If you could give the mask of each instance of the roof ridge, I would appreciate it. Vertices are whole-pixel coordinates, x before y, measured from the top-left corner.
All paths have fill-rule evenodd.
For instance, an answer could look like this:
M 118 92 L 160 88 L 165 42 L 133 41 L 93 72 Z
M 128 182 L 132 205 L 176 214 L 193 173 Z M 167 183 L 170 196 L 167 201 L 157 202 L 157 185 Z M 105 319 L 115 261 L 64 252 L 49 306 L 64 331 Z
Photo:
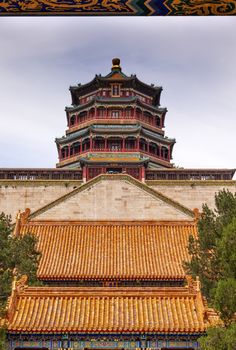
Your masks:
M 184 297 L 189 296 L 196 297 L 199 291 L 189 288 L 189 285 L 183 286 L 169 287 L 133 287 L 129 289 L 126 287 L 87 287 L 75 287 L 61 286 L 59 291 L 57 286 L 29 286 L 26 284 L 22 287 L 17 290 L 17 296 L 33 296 L 38 297 L 45 296 L 55 296 L 65 298 L 73 295 L 89 297 L 99 296 L 114 297 L 118 297 L 122 296 L 127 297 L 150 297 L 154 296 L 173 297 Z
M 111 221 L 103 220 L 33 220 L 35 221 L 30 221 L 24 224 L 22 224 L 22 226 L 27 225 L 27 226 L 34 225 L 69 225 L 100 226 L 118 226 L 116 225 L 123 226 L 166 226 L 191 226 L 196 225 L 196 221 L 174 220 L 149 220 L 151 221 L 143 220 L 109 220 Z

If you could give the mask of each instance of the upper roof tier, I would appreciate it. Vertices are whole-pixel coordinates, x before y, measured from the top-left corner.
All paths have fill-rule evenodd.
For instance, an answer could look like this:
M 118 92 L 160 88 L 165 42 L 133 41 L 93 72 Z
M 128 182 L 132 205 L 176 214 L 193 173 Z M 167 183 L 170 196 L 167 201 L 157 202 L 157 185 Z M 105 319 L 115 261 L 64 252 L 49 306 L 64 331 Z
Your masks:
M 151 98 L 151 104 L 155 106 L 160 106 L 160 98 L 162 87 L 158 86 L 154 86 L 153 84 L 149 85 L 141 81 L 134 75 L 128 76 L 122 72 L 120 64 L 120 59 L 114 58 L 112 61 L 112 65 L 111 72 L 105 76 L 101 76 L 101 74 L 95 76 L 93 80 L 86 84 L 79 84 L 76 86 L 71 86 L 70 90 L 72 98 L 72 105 L 77 106 L 81 104 L 80 100 L 82 96 L 88 95 L 100 89 L 105 88 L 110 88 L 112 84 L 116 83 L 123 86 L 124 88 L 136 90 L 138 93 L 143 94 Z
M 188 260 L 187 246 L 190 233 L 195 237 L 197 234 L 195 221 L 191 222 L 124 222 L 57 222 L 31 221 L 23 225 L 19 233 L 23 235 L 29 232 L 35 234 L 38 239 L 38 247 L 42 254 L 38 271 L 38 278 L 42 280 L 119 280 L 182 280 L 186 277 L 182 262 Z

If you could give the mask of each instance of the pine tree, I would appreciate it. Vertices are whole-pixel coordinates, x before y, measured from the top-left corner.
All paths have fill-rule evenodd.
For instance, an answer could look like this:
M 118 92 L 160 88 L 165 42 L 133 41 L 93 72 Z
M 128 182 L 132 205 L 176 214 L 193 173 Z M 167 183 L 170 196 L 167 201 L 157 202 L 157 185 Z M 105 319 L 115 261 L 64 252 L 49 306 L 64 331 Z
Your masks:
M 236 195 L 224 190 L 215 195 L 215 203 L 216 209 L 212 210 L 206 205 L 203 206 L 203 212 L 198 224 L 198 238 L 190 237 L 189 242 L 189 251 L 191 258 L 190 262 L 184 263 L 186 271 L 194 277 L 199 276 L 201 282 L 203 294 L 206 296 L 209 304 L 219 311 L 221 318 L 224 322 L 224 327 L 218 327 L 207 330 L 207 336 L 200 339 L 201 349 L 206 350 L 236 350 L 236 325 L 235 321 L 236 305 Z
M 40 255 L 36 248 L 37 239 L 36 239 L 35 235 L 30 234 L 26 234 L 22 236 L 16 237 L 12 235 L 13 231 L 13 227 L 11 222 L 11 218 L 3 213 L 1 213 L 0 216 L 0 288 L 0 319 L 5 317 L 6 306 L 7 300 L 11 293 L 11 289 L 14 276 L 19 278 L 23 275 L 27 275 L 30 286 L 31 285 L 39 284 L 36 274 Z M 5 349 L 5 335 L 6 333 L 4 328 L 0 328 L 0 350 Z

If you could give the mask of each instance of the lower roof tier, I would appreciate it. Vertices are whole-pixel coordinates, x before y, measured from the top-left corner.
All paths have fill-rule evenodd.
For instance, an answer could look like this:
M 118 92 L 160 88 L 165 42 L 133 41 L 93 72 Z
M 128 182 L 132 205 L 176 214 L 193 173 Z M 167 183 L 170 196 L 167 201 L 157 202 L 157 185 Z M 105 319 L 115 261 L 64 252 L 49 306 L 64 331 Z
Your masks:
M 130 280 L 180 280 L 185 278 L 185 272 L 183 268 L 183 261 L 188 261 L 188 251 L 187 247 L 190 234 L 196 237 L 197 231 L 196 222 L 109 222 L 59 222 L 30 221 L 21 226 L 20 235 L 29 232 L 35 234 L 38 238 L 38 247 L 42 254 L 38 270 L 38 277 L 42 280 L 70 280 L 96 280 L 104 281 L 111 280 L 115 281 Z
M 147 152 L 130 150 L 126 152 L 114 151 L 116 152 L 102 151 L 90 151 L 89 149 L 81 154 L 77 154 L 59 159 L 59 161 L 56 165 L 57 168 L 68 168 L 73 169 L 77 168 L 81 169 L 84 164 L 94 164 L 95 166 L 106 165 L 114 165 L 114 163 L 118 163 L 125 166 L 130 164 L 135 165 L 145 164 L 149 169 L 153 168 L 155 169 L 160 167 L 163 169 L 172 168 L 173 166 L 168 157 L 169 152 L 167 150 L 165 157 L 158 156 Z
M 209 320 L 207 320 L 208 310 L 204 304 L 199 290 L 190 287 L 160 288 L 83 288 L 64 287 L 60 288 L 51 287 L 30 287 L 21 285 L 13 290 L 8 310 L 8 333 L 93 333 L 178 333 L 203 333 Z

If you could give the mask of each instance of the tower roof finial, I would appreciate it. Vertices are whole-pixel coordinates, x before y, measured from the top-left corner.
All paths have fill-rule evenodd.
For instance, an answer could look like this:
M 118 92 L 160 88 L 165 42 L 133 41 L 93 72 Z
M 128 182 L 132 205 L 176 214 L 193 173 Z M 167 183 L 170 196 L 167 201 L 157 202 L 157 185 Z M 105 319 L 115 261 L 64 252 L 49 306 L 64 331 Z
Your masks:
M 112 71 L 118 70 L 121 71 L 120 63 L 120 59 L 118 58 L 113 58 L 112 61 Z

